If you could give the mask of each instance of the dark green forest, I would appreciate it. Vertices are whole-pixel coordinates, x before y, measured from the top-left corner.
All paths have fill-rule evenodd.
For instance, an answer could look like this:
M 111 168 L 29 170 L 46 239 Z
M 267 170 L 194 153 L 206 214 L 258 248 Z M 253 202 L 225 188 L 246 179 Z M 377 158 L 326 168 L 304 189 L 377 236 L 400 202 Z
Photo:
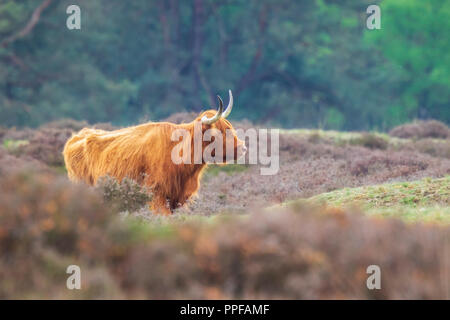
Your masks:
M 148 120 L 158 120 L 180 111 L 199 111 L 215 105 L 215 94 L 221 94 L 226 101 L 228 89 L 232 89 L 236 100 L 231 119 L 246 118 L 256 123 L 287 127 L 319 127 L 328 129 L 357 130 L 369 129 L 386 130 L 398 124 L 417 119 L 437 119 L 450 124 L 450 1 L 434 0 L 344 0 L 340 1 L 236 0 L 177 0 L 157 1 L 81 0 L 77 1 L 53 0 L 0 0 L 0 126 L 35 126 L 61 118 L 68 118 L 125 125 Z M 367 30 L 366 25 L 366 7 L 377 3 L 381 8 L 381 30 Z M 81 7 L 81 30 L 69 30 L 66 26 L 66 9 L 72 3 Z

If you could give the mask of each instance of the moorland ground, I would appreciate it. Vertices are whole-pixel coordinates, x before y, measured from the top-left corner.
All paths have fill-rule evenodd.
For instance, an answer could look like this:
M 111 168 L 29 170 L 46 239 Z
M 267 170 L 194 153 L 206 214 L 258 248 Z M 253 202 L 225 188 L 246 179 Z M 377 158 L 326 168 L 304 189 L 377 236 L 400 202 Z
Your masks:
M 64 144 L 71 134 L 88 124 L 70 119 L 47 124 L 37 129 L 0 128 L 0 246 L 3 258 L 0 262 L 0 298 L 118 298 L 449 298 L 450 198 L 450 136 L 448 127 L 435 121 L 413 123 L 395 128 L 390 133 L 360 132 L 340 132 L 301 129 L 280 131 L 280 171 L 274 176 L 260 176 L 260 165 L 242 165 L 210 166 L 204 176 L 198 196 L 169 217 L 152 214 L 145 203 L 152 197 L 132 181 L 117 182 L 106 178 L 97 189 L 73 184 L 67 180 L 61 153 Z M 65 289 L 66 266 L 77 263 L 83 269 L 83 290 L 76 292 Z M 366 267 L 376 263 L 383 271 L 382 290 L 371 291 L 366 288 Z M 97 128 L 114 129 L 110 124 L 97 124 Z M 249 128 L 251 124 L 241 121 L 236 127 Z M 190 115 L 180 114 L 175 121 L 182 121 Z

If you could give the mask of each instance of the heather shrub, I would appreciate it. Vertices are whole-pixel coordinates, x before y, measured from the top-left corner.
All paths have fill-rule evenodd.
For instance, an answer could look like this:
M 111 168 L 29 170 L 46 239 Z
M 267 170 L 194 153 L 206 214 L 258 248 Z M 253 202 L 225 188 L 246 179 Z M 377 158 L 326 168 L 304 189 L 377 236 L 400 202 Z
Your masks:
M 34 134 L 30 139 L 28 144 L 19 147 L 15 154 L 28 156 L 40 161 L 50 166 L 64 166 L 64 161 L 62 153 L 65 143 L 72 136 L 72 131 L 68 129 L 44 128 L 35 131 Z
M 438 141 L 429 138 L 425 138 L 427 139 L 414 140 L 401 145 L 399 149 L 406 150 L 411 152 L 416 151 L 423 153 L 428 154 L 434 157 L 437 157 L 450 159 L 450 139 Z
M 24 157 L 17 157 L 11 154 L 6 150 L 0 146 L 0 176 L 9 173 L 19 171 L 26 169 L 26 170 L 43 171 L 48 171 L 48 168 L 40 162 L 30 157 L 22 156 Z
M 335 158 L 341 158 L 345 156 L 345 149 L 338 147 L 326 143 L 318 143 L 319 141 L 323 142 L 323 140 L 316 140 L 314 141 L 293 135 L 280 135 L 279 140 L 280 153 L 282 157 L 287 158 L 292 158 L 293 155 L 296 159 L 300 157 L 304 159 L 314 158 L 321 157 L 325 157 L 329 156 Z
M 381 137 L 371 133 L 362 133 L 361 136 L 350 141 L 351 146 L 352 145 L 358 145 L 371 149 L 379 149 L 383 150 L 387 149 L 388 145 L 387 141 Z
M 388 156 L 385 154 L 376 154 L 364 155 L 350 162 L 350 170 L 352 174 L 357 175 L 362 175 L 369 174 L 371 170 L 375 171 L 379 170 L 383 167 L 390 168 L 394 167 L 398 170 L 399 176 L 406 175 L 412 173 L 416 171 L 424 170 L 428 167 L 428 163 L 423 159 L 413 157 L 409 154 L 405 152 L 406 153 L 398 153 Z
M 67 278 L 66 269 L 69 264 L 81 264 L 87 275 L 96 262 L 103 263 L 115 248 L 113 244 L 108 238 L 108 233 L 116 215 L 104 206 L 100 196 L 90 188 L 80 185 L 73 185 L 63 178 L 50 174 L 35 173 L 28 171 L 12 173 L 0 176 L 0 249 L 2 256 L 0 263 L 0 298 L 25 298 L 71 296 L 64 284 Z M 101 284 L 104 292 L 112 285 L 105 282 Z M 83 294 L 89 296 L 91 289 L 85 285 Z
M 66 129 L 71 130 L 75 132 L 79 131 L 84 128 L 89 126 L 89 124 L 85 121 L 80 121 L 72 119 L 59 119 L 45 124 L 40 128 L 47 129 Z
M 120 212 L 126 211 L 131 212 L 137 211 L 147 205 L 152 199 L 152 194 L 149 189 L 140 185 L 134 180 L 127 178 L 122 179 L 119 183 L 114 177 L 106 176 L 99 179 L 97 183 L 97 187 L 101 192 L 105 201 L 116 206 Z
M 232 120 L 233 127 L 236 129 L 249 130 L 247 129 L 254 128 L 258 129 L 258 126 L 253 123 L 249 120 L 245 118 L 244 119 L 234 120 Z
M 314 143 L 318 143 L 322 142 L 323 138 L 321 136 L 318 132 L 315 132 L 311 133 L 308 137 L 308 142 Z
M 206 223 L 192 220 L 185 223 L 150 225 L 131 218 L 120 219 L 116 211 L 104 205 L 101 194 L 93 188 L 69 183 L 67 179 L 53 175 L 22 172 L 0 176 L 0 279 L 0 298 L 138 298 L 157 299 L 161 298 L 184 299 L 206 298 L 267 299 L 279 298 L 298 299 L 330 298 L 367 299 L 446 299 L 446 250 L 448 250 L 449 228 L 418 225 L 406 225 L 398 221 L 389 219 L 380 220 L 367 218 L 356 212 L 345 212 L 339 209 L 297 205 L 285 209 L 257 210 L 245 217 L 214 218 Z M 82 268 L 82 290 L 66 290 L 66 267 L 73 263 Z M 366 286 L 366 267 L 372 264 L 380 266 L 382 273 L 382 290 L 369 291 Z
M 84 128 L 88 127 L 88 128 L 92 127 L 92 128 L 110 131 L 118 129 L 118 127 L 114 126 L 110 123 L 107 122 L 103 123 L 98 123 L 91 125 L 85 121 L 80 121 L 72 119 L 60 119 L 45 124 L 40 127 L 40 129 L 51 129 L 70 130 L 73 132 L 77 132 Z
M 29 128 L 18 129 L 14 127 L 6 129 L 5 130 L 2 138 L 5 142 L 5 140 L 12 140 L 10 141 L 17 140 L 27 140 L 31 139 L 34 134 L 34 130 Z
M 213 224 L 190 223 L 166 228 L 165 237 L 153 237 L 151 241 L 130 254 L 129 259 L 124 262 L 124 285 L 146 298 L 153 299 L 175 298 L 212 299 L 332 299 L 338 298 L 357 299 L 398 299 L 431 298 L 444 299 L 446 295 L 445 275 L 446 271 L 445 252 L 450 229 L 443 229 L 419 226 L 407 226 L 395 220 L 382 221 L 366 218 L 356 213 L 348 213 L 335 209 L 301 208 L 274 212 L 256 212 L 244 219 L 222 219 Z M 366 286 L 366 268 L 373 264 L 380 266 L 382 273 L 382 290 L 369 291 Z M 152 272 L 147 271 L 150 265 Z
M 97 129 L 105 130 L 107 131 L 111 131 L 119 129 L 119 127 L 113 125 L 110 123 L 107 122 L 103 123 L 97 123 L 89 127 L 91 127 Z
M 108 123 L 100 123 L 90 126 L 87 122 L 70 119 L 61 119 L 46 124 L 37 129 L 26 128 L 19 130 L 15 128 L 0 130 L 0 140 L 9 152 L 19 157 L 33 158 L 49 166 L 62 167 L 64 163 L 62 152 L 65 144 L 72 134 L 80 130 L 85 127 L 91 127 L 104 130 L 114 130 L 118 128 Z
M 445 139 L 450 137 L 450 129 L 443 123 L 439 121 L 435 120 L 429 120 L 427 121 L 418 121 L 414 123 L 407 124 L 401 125 L 392 129 L 389 133 L 392 136 L 403 138 L 415 138 L 419 139 L 424 138 L 440 138 Z
M 168 117 L 162 120 L 164 122 L 169 122 L 177 124 L 186 123 L 188 123 L 192 121 L 197 117 L 199 113 L 193 112 L 179 112 L 171 114 L 169 117 Z

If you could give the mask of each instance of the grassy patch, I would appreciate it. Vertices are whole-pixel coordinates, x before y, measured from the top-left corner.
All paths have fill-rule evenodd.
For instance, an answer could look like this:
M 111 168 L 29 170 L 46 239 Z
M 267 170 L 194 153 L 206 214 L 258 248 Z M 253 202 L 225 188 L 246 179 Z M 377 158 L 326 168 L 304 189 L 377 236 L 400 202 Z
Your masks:
M 439 179 L 432 179 L 426 178 L 418 181 L 408 182 L 404 182 L 370 186 L 355 188 L 346 188 L 327 193 L 321 194 L 310 199 L 316 201 L 325 201 L 332 205 L 344 205 L 358 203 L 363 203 L 367 208 L 388 207 L 395 205 L 405 205 L 413 207 L 450 204 L 450 176 Z
M 232 164 L 228 165 L 209 165 L 207 168 L 205 173 L 206 177 L 212 177 L 217 176 L 220 172 L 224 172 L 230 175 L 241 172 L 245 171 L 249 168 L 248 167 L 247 165 L 239 164 Z
M 291 204 L 299 203 L 303 201 L 323 204 L 328 206 L 345 207 L 357 206 L 361 208 L 370 215 L 377 215 L 402 218 L 407 221 L 432 221 L 450 224 L 450 176 L 439 179 L 432 179 L 426 178 L 418 181 L 387 184 L 354 188 L 346 188 L 327 193 L 324 193 L 305 200 L 298 200 L 288 203 Z
M 371 215 L 387 217 L 396 217 L 408 222 L 432 222 L 446 224 L 450 224 L 450 208 L 441 206 L 423 207 L 393 206 L 395 207 L 387 208 L 388 207 L 383 208 L 371 209 L 367 211 L 367 215 Z

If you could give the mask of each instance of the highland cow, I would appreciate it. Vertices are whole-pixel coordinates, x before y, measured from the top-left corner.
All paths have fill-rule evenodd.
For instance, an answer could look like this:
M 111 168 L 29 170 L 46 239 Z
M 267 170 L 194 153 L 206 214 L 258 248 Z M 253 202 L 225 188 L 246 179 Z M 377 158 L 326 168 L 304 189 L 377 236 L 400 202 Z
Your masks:
M 220 153 L 222 162 L 226 162 L 231 159 L 236 160 L 246 152 L 245 142 L 238 138 L 231 124 L 226 118 L 231 112 L 233 105 L 233 98 L 229 90 L 230 99 L 227 108 L 223 111 L 223 102 L 218 95 L 219 105 L 218 111 L 210 110 L 203 112 L 191 123 L 175 124 L 167 122 L 149 123 L 113 131 L 85 128 L 70 138 L 65 145 L 63 153 L 69 178 L 73 181 L 83 181 L 94 186 L 100 177 L 108 175 L 120 181 L 126 176 L 151 189 L 153 193 L 151 208 L 156 212 L 169 213 L 186 202 L 190 197 L 198 192 L 201 176 L 209 161 L 203 157 L 203 152 L 216 140 L 221 141 L 222 145 L 219 152 L 212 150 L 212 156 Z M 187 142 L 174 141 L 174 137 L 179 140 L 178 131 L 186 132 L 190 138 L 188 148 L 181 148 L 181 157 L 187 161 L 178 162 L 173 159 L 175 149 Z M 213 130 L 218 133 L 221 139 L 211 139 L 204 141 L 203 136 L 206 132 Z M 200 146 L 200 159 L 196 153 L 186 154 L 186 150 L 196 150 Z

